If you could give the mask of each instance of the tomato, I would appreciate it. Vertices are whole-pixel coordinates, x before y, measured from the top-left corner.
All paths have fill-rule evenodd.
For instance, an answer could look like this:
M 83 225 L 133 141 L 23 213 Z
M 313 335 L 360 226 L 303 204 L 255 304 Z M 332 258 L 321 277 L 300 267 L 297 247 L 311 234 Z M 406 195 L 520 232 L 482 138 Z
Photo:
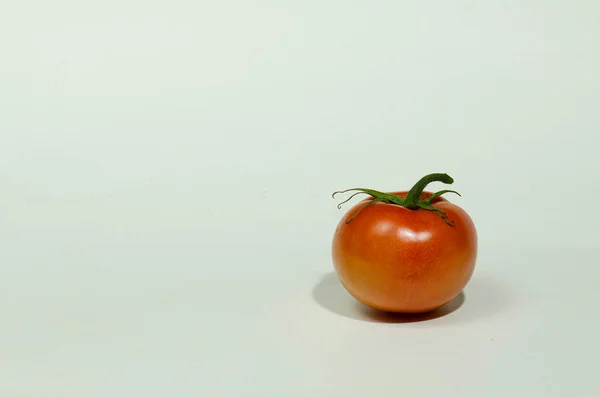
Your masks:
M 352 191 L 369 194 L 371 197 L 358 203 L 343 216 L 334 234 L 332 245 L 332 256 L 335 269 L 344 288 L 355 298 L 366 306 L 387 312 L 420 313 L 430 311 L 440 307 L 454 299 L 465 287 L 474 272 L 477 254 L 477 234 L 473 221 L 463 209 L 440 195 L 455 191 L 446 190 L 434 194 L 423 189 L 433 180 L 451 184 L 454 180 L 446 174 L 430 174 L 421 179 L 411 190 L 387 193 L 366 189 L 351 189 L 337 193 Z

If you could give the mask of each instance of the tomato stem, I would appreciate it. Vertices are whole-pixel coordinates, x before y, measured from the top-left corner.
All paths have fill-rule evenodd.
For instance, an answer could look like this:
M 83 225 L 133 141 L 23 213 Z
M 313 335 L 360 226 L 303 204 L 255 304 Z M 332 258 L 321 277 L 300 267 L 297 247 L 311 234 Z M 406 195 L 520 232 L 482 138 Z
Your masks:
M 411 210 L 415 210 L 420 209 L 432 211 L 435 213 L 450 226 L 455 226 L 454 220 L 449 220 L 445 211 L 439 209 L 431 203 L 434 199 L 446 193 L 453 193 L 460 196 L 459 193 L 453 190 L 442 190 L 435 193 L 429 197 L 421 200 L 421 196 L 427 185 L 433 182 L 441 182 L 447 184 L 451 184 L 455 181 L 448 174 L 442 173 L 434 173 L 425 176 L 418 181 L 410 190 L 405 198 L 395 195 L 371 189 L 359 188 L 353 188 L 335 192 L 333 193 L 332 198 L 339 194 L 350 192 L 355 192 L 349 198 L 338 205 L 339 210 L 342 204 L 347 202 L 357 195 L 362 194 L 367 194 L 374 198 L 365 205 L 361 206 L 357 212 L 346 222 L 347 224 L 354 220 L 362 211 L 371 205 L 380 202 L 404 207 Z
M 425 176 L 422 178 L 411 188 L 406 197 L 404 206 L 409 209 L 416 209 L 420 208 L 419 204 L 421 195 L 427 185 L 433 182 L 437 181 L 442 182 L 446 184 L 451 184 L 455 181 L 448 174 L 442 173 L 434 173 Z

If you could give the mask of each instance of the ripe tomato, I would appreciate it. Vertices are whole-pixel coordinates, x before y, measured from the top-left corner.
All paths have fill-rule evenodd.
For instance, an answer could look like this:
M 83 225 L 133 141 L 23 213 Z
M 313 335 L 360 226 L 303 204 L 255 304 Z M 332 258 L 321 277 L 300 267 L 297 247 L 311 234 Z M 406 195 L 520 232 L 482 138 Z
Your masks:
M 440 307 L 452 300 L 463 290 L 473 274 L 477 253 L 477 236 L 475 226 L 468 214 L 462 209 L 441 196 L 442 193 L 457 192 L 446 190 L 436 193 L 422 191 L 432 180 L 451 184 L 454 180 L 446 174 L 431 174 L 421 179 L 410 191 L 384 193 L 367 189 L 351 189 L 341 192 L 356 191 L 369 194 L 370 198 L 354 206 L 341 220 L 335 232 L 332 247 L 333 264 L 342 284 L 358 301 L 372 308 L 392 312 L 417 313 L 430 311 Z

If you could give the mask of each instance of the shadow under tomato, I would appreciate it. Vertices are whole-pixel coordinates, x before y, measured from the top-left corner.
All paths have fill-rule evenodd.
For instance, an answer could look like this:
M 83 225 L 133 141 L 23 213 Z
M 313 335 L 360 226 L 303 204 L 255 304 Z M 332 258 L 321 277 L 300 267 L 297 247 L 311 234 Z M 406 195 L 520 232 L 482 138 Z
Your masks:
M 332 272 L 323 276 L 313 289 L 312 294 L 313 298 L 319 305 L 328 310 L 342 316 L 363 321 L 387 323 L 410 323 L 434 320 L 448 315 L 456 311 L 464 305 L 466 300 L 465 292 L 461 292 L 457 297 L 442 307 L 430 312 L 419 314 L 404 314 L 384 312 L 372 309 L 362 304 L 350 295 L 341 284 L 336 273 Z M 460 321 L 467 320 L 489 314 L 499 308 L 499 300 L 495 289 L 488 286 L 482 286 L 480 280 L 472 279 L 468 286 L 471 290 L 491 294 L 488 298 L 480 297 L 484 301 L 470 306 L 465 314 L 462 309 L 455 317 Z M 471 297 L 471 292 L 467 291 Z

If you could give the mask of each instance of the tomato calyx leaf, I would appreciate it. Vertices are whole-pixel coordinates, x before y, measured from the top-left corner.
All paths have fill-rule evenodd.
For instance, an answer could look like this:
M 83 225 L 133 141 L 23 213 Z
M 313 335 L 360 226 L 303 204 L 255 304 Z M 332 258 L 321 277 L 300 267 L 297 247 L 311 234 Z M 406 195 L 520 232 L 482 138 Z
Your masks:
M 421 202 L 429 203 L 430 204 L 434 199 L 439 197 L 447 193 L 452 193 L 457 194 L 457 195 L 462 197 L 461 194 L 456 191 L 452 190 L 442 190 L 433 194 L 429 197 L 425 199 L 420 201 Z
M 374 198 L 371 200 L 361 207 L 350 219 L 345 222 L 348 224 L 354 220 L 359 213 L 369 206 L 374 204 L 380 202 L 402 206 L 404 206 L 404 200 L 402 197 L 387 193 L 386 193 L 371 189 L 359 188 L 353 188 L 335 192 L 331 195 L 334 199 L 337 194 L 341 194 L 353 191 L 357 193 L 352 194 L 349 198 L 339 204 L 338 204 L 337 208 L 340 210 L 342 205 L 349 201 L 356 196 L 362 194 L 367 194 Z
M 335 198 L 336 195 L 354 191 L 357 193 L 352 194 L 349 198 L 338 205 L 339 210 L 343 204 L 349 201 L 354 197 L 360 194 L 367 194 L 375 198 L 380 199 L 380 201 L 388 202 L 391 204 L 395 204 L 399 205 L 404 206 L 404 200 L 402 197 L 391 194 L 386 193 L 371 189 L 361 188 L 352 188 L 340 191 L 337 191 L 332 194 L 332 198 Z
M 416 183 L 407 194 L 406 199 L 393 194 L 386 193 L 371 189 L 361 188 L 353 188 L 335 192 L 331 195 L 334 199 L 337 194 L 341 194 L 349 192 L 355 192 L 349 198 L 337 205 L 338 209 L 357 195 L 364 194 L 370 195 L 373 199 L 369 201 L 364 205 L 349 219 L 345 222 L 348 224 L 354 220 L 363 210 L 372 205 L 379 202 L 401 206 L 411 210 L 421 209 L 431 211 L 437 215 L 446 223 L 451 226 L 455 226 L 455 222 L 448 219 L 448 213 L 434 206 L 431 202 L 446 193 L 453 193 L 462 196 L 457 191 L 451 190 L 442 190 L 437 192 L 426 198 L 421 199 L 422 192 L 428 184 L 436 181 L 448 184 L 452 184 L 455 180 L 447 174 L 435 173 L 424 176 Z
M 420 209 L 428 210 L 432 211 L 437 215 L 445 222 L 449 225 L 451 226 L 455 226 L 455 224 L 454 220 L 450 220 L 449 221 L 447 212 L 444 211 L 437 208 L 431 204 L 429 203 L 420 202 L 419 205 Z

